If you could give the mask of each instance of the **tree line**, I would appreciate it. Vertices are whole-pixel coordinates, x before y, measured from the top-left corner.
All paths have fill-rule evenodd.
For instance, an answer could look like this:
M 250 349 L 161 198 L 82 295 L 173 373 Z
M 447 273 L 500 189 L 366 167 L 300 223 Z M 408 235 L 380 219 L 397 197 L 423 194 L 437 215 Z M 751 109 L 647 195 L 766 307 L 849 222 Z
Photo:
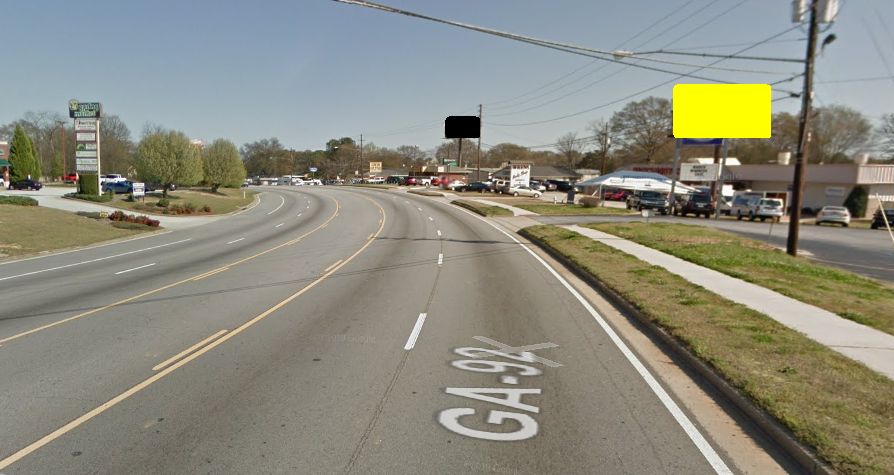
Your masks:
M 648 97 L 638 101 L 632 101 L 606 119 L 598 119 L 589 124 L 585 134 L 570 132 L 556 139 L 555 143 L 533 148 L 506 142 L 480 150 L 481 167 L 496 168 L 511 160 L 572 168 L 604 168 L 607 172 L 634 163 L 668 163 L 673 159 L 672 117 L 671 102 L 666 98 Z M 308 173 L 311 167 L 318 169 L 318 176 L 347 178 L 368 169 L 368 162 L 382 162 L 385 169 L 404 169 L 455 160 L 460 166 L 475 168 L 479 155 L 475 140 L 467 140 L 460 153 L 457 140 L 447 140 L 434 149 L 426 150 L 411 144 L 390 148 L 364 142 L 362 149 L 353 137 L 328 139 L 324 148 L 299 150 L 285 147 L 277 138 L 271 137 L 243 144 L 239 149 L 231 143 L 208 147 L 209 153 L 225 157 L 221 163 L 229 163 L 232 172 L 226 180 L 216 179 L 211 181 L 232 185 L 239 174 L 233 156 L 237 157 L 248 176 L 277 176 Z M 832 104 L 814 108 L 809 159 L 810 163 L 839 163 L 851 161 L 856 153 L 869 152 L 874 162 L 894 162 L 894 113 L 884 115 L 876 127 L 864 114 L 850 107 Z M 62 150 L 73 158 L 75 147 L 75 135 L 68 119 L 55 112 L 28 112 L 19 120 L 0 126 L 0 140 L 7 140 L 19 150 L 30 147 L 33 163 L 18 168 L 27 175 L 57 177 L 74 171 L 74 159 L 64 160 L 68 169 L 63 169 Z M 206 173 L 217 174 L 223 166 L 187 166 L 159 165 L 159 156 L 140 161 L 148 155 L 139 151 L 145 140 L 161 147 L 157 134 L 166 132 L 159 126 L 147 125 L 140 141 L 135 141 L 129 128 L 118 116 L 108 115 L 100 123 L 103 170 L 142 177 L 154 170 L 169 169 L 164 176 L 153 176 L 153 180 L 189 183 L 199 174 L 186 171 L 201 168 L 201 183 Z M 744 163 L 774 163 L 780 151 L 795 151 L 798 138 L 798 116 L 785 112 L 773 114 L 771 139 L 731 139 L 729 154 Z M 684 157 L 705 155 L 711 152 L 697 147 L 683 149 Z M 18 128 L 28 139 L 27 147 L 16 135 Z M 181 140 L 167 136 L 168 146 Z M 154 163 L 151 167 L 144 166 L 147 161 Z
M 100 123 L 101 162 L 103 171 L 118 173 L 162 186 L 165 194 L 174 185 L 188 186 L 204 184 L 216 192 L 221 186 L 239 187 L 246 176 L 245 167 L 236 145 L 225 139 L 217 139 L 207 147 L 197 146 L 183 132 L 168 130 L 156 125 L 147 125 L 139 142 L 133 142 L 130 130 L 119 117 L 112 115 L 103 118 Z M 76 148 L 75 133 L 60 114 L 27 112 L 23 118 L 0 127 L 0 140 L 8 140 L 10 145 L 11 180 L 47 177 L 52 180 L 75 171 L 74 152 Z M 63 167 L 63 150 L 67 151 L 68 163 Z

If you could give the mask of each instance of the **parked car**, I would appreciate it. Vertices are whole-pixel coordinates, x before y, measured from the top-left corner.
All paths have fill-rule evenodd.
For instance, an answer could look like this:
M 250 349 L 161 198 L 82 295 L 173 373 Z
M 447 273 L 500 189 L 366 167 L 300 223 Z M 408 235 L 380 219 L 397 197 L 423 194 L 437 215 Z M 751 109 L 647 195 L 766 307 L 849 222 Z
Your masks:
M 888 225 L 894 227 L 894 208 L 888 208 L 884 210 L 884 217 L 882 214 L 882 209 L 880 208 L 875 211 L 870 225 L 871 229 L 885 229 L 887 228 L 885 220 L 886 218 Z
M 547 187 L 541 181 L 537 180 L 530 180 L 530 188 L 538 191 L 543 192 L 547 191 Z
M 574 188 L 572 183 L 568 181 L 562 180 L 546 180 L 550 183 L 555 184 L 555 190 L 561 192 L 566 192 L 571 190 Z
M 726 216 L 730 216 L 732 211 L 732 206 L 733 198 L 730 196 L 725 196 L 721 195 L 720 198 L 719 204 L 718 204 L 721 214 Z
M 823 223 L 835 223 L 840 224 L 844 227 L 848 227 L 851 218 L 849 210 L 845 207 L 841 206 L 825 206 L 816 214 L 815 224 L 819 225 Z
M 416 178 L 414 177 L 407 177 L 405 180 L 404 184 L 412 186 L 413 185 L 417 185 L 418 183 Z
M 472 182 L 461 187 L 458 191 L 469 192 L 476 192 L 483 193 L 490 190 L 490 184 L 483 182 Z
M 107 174 L 100 176 L 100 184 L 108 182 L 123 182 L 128 180 L 122 174 Z
M 25 179 L 23 180 L 11 181 L 8 189 L 15 190 L 40 190 L 43 186 L 40 182 L 30 179 Z
M 697 217 L 701 215 L 708 219 L 715 211 L 715 205 L 709 193 L 699 192 L 688 196 L 682 199 L 675 207 L 673 214 L 678 215 L 685 216 L 689 214 L 693 214 Z
M 630 194 L 629 190 L 609 190 L 604 192 L 603 199 L 607 201 L 625 201 Z
M 528 186 L 517 186 L 513 187 L 508 187 L 508 194 L 515 196 L 522 196 L 538 198 L 543 194 L 539 190 L 535 190 Z
M 644 209 L 653 209 L 658 210 L 661 214 L 665 215 L 669 214 L 670 206 L 666 195 L 660 192 L 647 190 L 643 191 L 637 191 L 627 197 L 626 205 L 627 209 L 634 209 L 641 211 Z
M 748 208 L 747 215 L 750 221 L 757 219 L 764 221 L 769 218 L 775 222 L 779 222 L 784 213 L 783 200 L 776 198 L 763 198 L 756 200 L 751 200 Z M 745 216 L 739 209 L 737 212 L 737 219 L 741 219 Z
M 76 172 L 72 174 L 67 174 L 63 175 L 62 179 L 63 183 L 75 183 L 79 180 L 79 176 Z
M 548 180 L 547 180 L 543 182 L 543 184 L 546 188 L 547 191 L 554 191 L 558 190 L 556 184 Z
M 133 182 L 128 181 L 118 182 L 112 182 L 108 181 L 102 184 L 102 191 L 105 193 L 110 191 L 115 194 L 128 193 L 132 193 L 133 189 Z
M 432 177 L 417 177 L 416 180 L 416 184 L 421 185 L 427 186 L 431 186 L 433 181 Z
M 145 191 L 148 192 L 158 191 L 163 189 L 163 184 L 156 182 L 145 182 Z M 168 191 L 176 191 L 176 184 L 171 184 Z
M 465 186 L 467 184 L 460 180 L 456 179 L 446 183 L 446 179 L 442 180 L 442 184 L 443 188 L 456 191 Z
M 496 193 L 509 193 L 509 188 L 510 182 L 507 180 L 500 180 L 498 179 L 493 181 L 492 190 Z

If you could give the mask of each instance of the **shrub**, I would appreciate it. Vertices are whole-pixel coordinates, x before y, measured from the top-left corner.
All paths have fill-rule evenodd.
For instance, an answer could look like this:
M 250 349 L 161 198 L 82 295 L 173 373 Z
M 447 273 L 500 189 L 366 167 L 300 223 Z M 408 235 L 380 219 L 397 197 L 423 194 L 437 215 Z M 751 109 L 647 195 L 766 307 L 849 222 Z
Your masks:
M 0 204 L 12 205 L 25 206 L 38 206 L 38 202 L 34 199 L 29 197 L 19 196 L 0 196 Z
M 156 206 L 160 207 L 164 207 L 166 208 L 168 207 L 170 203 L 168 199 L 164 198 L 161 199 L 156 202 Z
M 121 211 L 115 211 L 108 216 L 108 219 L 114 222 L 123 223 L 131 223 L 153 227 L 158 227 L 160 224 L 158 220 L 152 219 L 147 216 L 143 215 L 138 216 L 127 214 Z
M 99 190 L 98 178 L 96 174 L 80 174 L 78 182 L 78 194 L 89 195 L 95 196 L 99 194 L 100 188 Z
M 586 208 L 591 208 L 599 206 L 600 201 L 599 198 L 592 196 L 584 196 L 579 199 L 579 203 Z
M 69 193 L 63 196 L 67 198 L 78 199 L 87 201 L 100 202 L 107 202 L 112 200 L 112 197 L 108 195 L 82 194 L 83 193 Z
M 196 212 L 197 208 L 193 203 L 189 202 L 184 205 L 184 209 L 186 210 L 186 214 L 192 214 Z
M 202 207 L 202 211 L 206 213 L 211 213 L 212 211 L 211 207 L 209 205 L 205 205 Z
M 868 203 L 868 192 L 863 186 L 855 186 L 846 199 L 843 204 L 850 212 L 853 217 L 858 218 L 865 216 Z

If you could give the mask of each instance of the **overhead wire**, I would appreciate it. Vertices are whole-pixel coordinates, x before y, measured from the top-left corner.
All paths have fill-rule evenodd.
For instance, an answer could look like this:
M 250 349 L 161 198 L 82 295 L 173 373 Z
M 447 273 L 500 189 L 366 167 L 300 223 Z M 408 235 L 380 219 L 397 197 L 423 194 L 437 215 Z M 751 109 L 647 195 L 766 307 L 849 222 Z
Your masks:
M 503 124 L 493 124 L 507 127 L 537 125 L 556 121 L 578 116 L 622 102 L 646 93 L 673 82 L 685 76 L 686 75 L 679 75 L 667 80 L 663 81 L 653 86 L 638 91 L 617 99 L 577 112 L 548 119 L 523 123 Z M 796 25 L 771 36 L 767 38 L 736 51 L 733 55 L 742 53 L 751 49 L 758 47 L 766 42 L 777 38 L 800 27 Z M 798 95 L 790 91 L 780 91 L 793 96 Z M 725 58 L 720 58 L 713 63 L 715 64 L 725 60 Z M 690 72 L 697 72 L 697 69 Z
M 511 105 L 499 105 L 511 102 L 544 89 L 571 76 L 601 61 L 594 59 L 584 65 L 545 84 L 513 98 L 504 100 L 486 103 L 490 109 L 499 109 L 518 106 L 540 98 L 562 89 L 590 75 L 600 71 L 610 65 L 605 63 L 600 67 L 554 90 L 539 95 L 517 104 Z M 673 16 L 676 12 L 680 12 L 697 0 L 688 0 L 684 5 L 675 8 L 635 34 L 635 35 L 618 44 L 617 48 L 623 47 L 623 45 L 632 41 L 647 31 Z M 705 7 L 695 10 L 688 16 L 671 26 L 671 29 L 676 27 L 698 14 L 715 3 L 720 0 L 713 0 Z

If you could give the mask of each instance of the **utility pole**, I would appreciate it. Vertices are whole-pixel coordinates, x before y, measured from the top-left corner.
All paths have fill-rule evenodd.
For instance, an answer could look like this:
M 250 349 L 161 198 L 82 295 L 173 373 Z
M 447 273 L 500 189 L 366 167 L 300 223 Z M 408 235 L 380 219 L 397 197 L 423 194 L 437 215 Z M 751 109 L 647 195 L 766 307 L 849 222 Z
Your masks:
M 479 134 L 477 146 L 477 164 L 476 181 L 481 181 L 480 175 L 481 171 L 481 130 L 483 126 L 481 122 L 483 113 L 483 105 L 479 103 Z
M 818 20 L 817 16 L 818 0 L 810 0 L 809 12 L 810 16 L 804 79 L 804 85 L 802 95 L 802 105 L 799 129 L 799 138 L 794 169 L 790 218 L 786 252 L 795 257 L 798 252 L 799 229 L 804 183 L 804 177 L 806 172 L 807 158 L 810 139 L 810 119 L 813 91 L 812 85 L 813 79 L 816 43 L 818 31 Z
M 360 140 L 359 165 L 360 177 L 362 181 L 363 167 L 363 136 L 361 132 L 360 136 Z
M 604 129 L 602 135 L 602 158 L 600 172 L 600 176 L 606 175 L 605 174 L 606 165 L 608 149 L 611 143 L 608 132 L 608 125 L 607 121 L 604 125 Z

